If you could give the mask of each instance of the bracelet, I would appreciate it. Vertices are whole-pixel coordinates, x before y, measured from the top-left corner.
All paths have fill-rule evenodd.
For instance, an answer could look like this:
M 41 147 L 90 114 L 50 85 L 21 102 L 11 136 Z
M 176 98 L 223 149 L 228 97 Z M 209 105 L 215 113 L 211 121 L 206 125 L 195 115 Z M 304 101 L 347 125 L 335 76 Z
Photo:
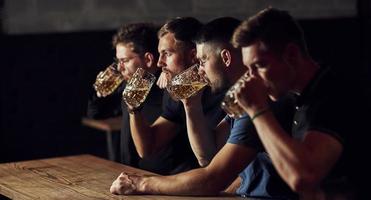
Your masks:
M 270 107 L 267 107 L 257 112 L 252 116 L 254 117 L 251 117 L 251 121 L 252 121 L 263 114 L 270 110 Z

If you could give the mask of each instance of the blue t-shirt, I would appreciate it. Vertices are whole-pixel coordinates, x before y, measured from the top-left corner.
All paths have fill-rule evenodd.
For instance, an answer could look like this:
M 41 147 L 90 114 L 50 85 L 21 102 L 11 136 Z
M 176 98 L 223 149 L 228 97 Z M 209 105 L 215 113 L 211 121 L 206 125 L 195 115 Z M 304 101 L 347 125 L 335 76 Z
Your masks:
M 255 158 L 240 174 L 242 181 L 240 186 L 236 192 L 239 195 L 246 197 L 275 198 L 273 199 L 297 199 L 298 197 L 280 177 L 274 167 L 269 156 L 265 151 L 257 134 L 255 128 L 248 115 L 245 115 L 238 119 L 233 119 L 228 116 L 225 118 L 230 125 L 231 129 L 231 132 L 227 142 L 233 144 L 242 145 L 250 148 L 254 148 L 258 152 Z M 277 102 L 271 103 L 271 107 L 272 111 L 284 129 L 290 129 L 294 111 L 294 101 L 293 97 L 289 97 Z

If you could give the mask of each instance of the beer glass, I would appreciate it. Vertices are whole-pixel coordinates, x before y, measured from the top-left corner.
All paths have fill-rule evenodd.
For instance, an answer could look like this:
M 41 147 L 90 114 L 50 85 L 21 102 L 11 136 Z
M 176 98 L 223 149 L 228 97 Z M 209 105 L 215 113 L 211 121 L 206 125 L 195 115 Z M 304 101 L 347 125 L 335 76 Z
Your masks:
M 127 104 L 134 108 L 136 108 L 140 106 L 145 100 L 152 86 L 156 79 L 156 77 L 142 68 L 138 68 L 128 82 L 122 94 L 123 98 L 123 99 L 126 103 Z
M 124 79 L 124 78 L 121 74 L 117 69 L 117 65 L 114 63 L 109 66 L 103 71 L 99 72 L 99 74 L 97 75 L 95 83 L 93 85 L 94 88 L 97 92 L 99 97 L 100 96 L 105 97 L 109 95 L 114 91 L 115 91 L 117 87 L 121 84 Z
M 234 91 L 242 86 L 244 80 L 245 80 L 249 77 L 247 73 L 244 74 L 244 75 L 240 77 L 238 81 L 227 91 L 225 96 L 221 104 L 222 109 L 231 117 L 236 119 L 241 117 L 246 113 L 238 104 L 233 93 L 234 93 Z
M 172 98 L 175 100 L 186 99 L 194 95 L 200 90 L 208 84 L 205 78 L 198 73 L 199 64 L 195 64 L 174 77 L 167 86 L 167 90 Z

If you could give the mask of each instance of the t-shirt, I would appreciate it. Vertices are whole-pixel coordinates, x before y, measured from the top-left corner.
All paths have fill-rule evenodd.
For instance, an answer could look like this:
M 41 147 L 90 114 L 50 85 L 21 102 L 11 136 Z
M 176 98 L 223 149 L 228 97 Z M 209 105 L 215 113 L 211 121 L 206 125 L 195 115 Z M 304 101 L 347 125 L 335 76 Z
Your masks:
M 175 137 L 173 141 L 168 148 L 172 148 L 172 154 L 174 165 L 179 165 L 178 171 L 181 170 L 187 170 L 199 167 L 197 160 L 191 148 L 188 137 L 187 133 L 186 122 L 186 116 L 185 112 L 184 107 L 181 101 L 174 101 L 167 92 L 165 92 L 163 106 L 163 112 L 161 116 L 170 121 L 174 123 L 178 124 L 178 129 Z M 224 91 L 213 93 L 208 86 L 203 92 L 202 96 L 202 100 L 203 111 L 205 115 L 207 120 L 208 126 L 212 127 L 216 127 L 218 123 L 222 120 L 226 113 L 220 107 L 221 102 L 224 97 Z
M 370 100 L 366 93 L 364 88 L 354 79 L 341 77 L 331 71 L 330 68 L 321 68 L 309 84 L 304 89 L 301 95 L 298 99 L 292 129 L 293 137 L 299 140 L 303 140 L 307 131 L 318 131 L 329 135 L 339 141 L 343 147 L 343 151 L 341 156 L 326 178 L 322 181 L 322 188 L 329 193 L 341 193 L 345 190 L 352 190 L 360 192 L 366 192 L 364 178 L 369 176 L 370 167 L 366 163 L 364 156 L 367 150 L 368 142 L 366 138 L 370 131 L 368 124 L 370 121 Z
M 242 118 L 233 119 L 228 116 L 226 118 L 227 122 L 230 124 L 231 132 L 227 142 L 233 144 L 241 145 L 252 148 L 258 151 L 256 157 L 240 174 L 242 181 L 240 186 L 236 192 L 238 195 L 252 197 L 282 199 L 297 199 L 298 197 L 280 177 L 275 169 L 258 136 L 255 127 L 251 121 L 250 117 L 246 114 L 241 117 Z M 294 112 L 295 96 L 290 95 L 277 102 L 271 102 L 270 106 L 274 115 L 284 129 L 289 133 Z

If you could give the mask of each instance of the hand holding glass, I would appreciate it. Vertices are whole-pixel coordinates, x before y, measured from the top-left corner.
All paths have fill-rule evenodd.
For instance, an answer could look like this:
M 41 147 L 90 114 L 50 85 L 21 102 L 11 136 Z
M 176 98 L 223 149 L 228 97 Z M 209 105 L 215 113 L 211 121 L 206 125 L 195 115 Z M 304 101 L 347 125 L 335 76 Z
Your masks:
M 240 77 L 236 83 L 227 91 L 225 96 L 221 104 L 222 109 L 231 117 L 236 119 L 242 117 L 242 116 L 247 113 L 238 105 L 236 98 L 235 100 L 234 92 L 241 87 L 244 81 L 245 80 L 249 77 L 247 73 L 244 74 L 244 75 Z
M 145 100 L 152 86 L 156 79 L 156 77 L 152 74 L 146 71 L 142 68 L 138 68 L 128 82 L 123 92 L 123 99 L 126 103 L 128 105 L 132 107 L 132 108 L 136 108 L 140 106 Z
M 205 78 L 198 73 L 199 64 L 195 64 L 174 77 L 167 86 L 167 90 L 172 98 L 175 100 L 186 99 L 194 95 L 204 87 L 208 84 Z
M 99 73 L 96 78 L 96 80 L 93 86 L 96 91 L 98 95 L 104 97 L 109 95 L 114 91 L 115 91 L 117 87 L 121 84 L 124 79 L 124 78 L 121 74 L 117 69 L 117 65 L 114 63 L 109 66 L 103 71 L 99 72 Z

